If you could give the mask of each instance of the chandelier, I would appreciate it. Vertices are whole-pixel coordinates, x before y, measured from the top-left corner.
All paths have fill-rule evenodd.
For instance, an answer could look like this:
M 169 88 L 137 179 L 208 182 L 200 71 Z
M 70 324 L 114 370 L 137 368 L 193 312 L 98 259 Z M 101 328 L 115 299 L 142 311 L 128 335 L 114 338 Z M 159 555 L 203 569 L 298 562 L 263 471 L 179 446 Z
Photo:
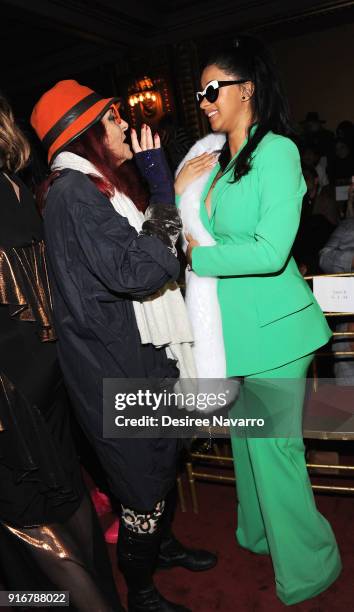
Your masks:
M 155 88 L 152 80 L 149 77 L 145 76 L 143 78 L 135 81 L 133 85 L 129 89 L 129 106 L 133 107 L 138 104 L 146 101 L 155 102 L 157 99 Z

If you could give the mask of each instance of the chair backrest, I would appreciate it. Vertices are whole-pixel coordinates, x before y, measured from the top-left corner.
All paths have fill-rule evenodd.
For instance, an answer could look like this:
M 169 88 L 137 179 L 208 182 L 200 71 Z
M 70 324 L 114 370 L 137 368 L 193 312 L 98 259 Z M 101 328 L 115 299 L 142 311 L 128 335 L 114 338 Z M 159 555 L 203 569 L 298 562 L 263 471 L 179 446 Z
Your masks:
M 306 276 L 303 278 L 313 284 L 312 287 L 316 298 L 316 290 L 314 291 L 314 287 L 317 279 L 353 279 L 353 282 L 347 283 L 347 292 L 351 294 L 347 296 L 349 302 L 354 304 L 354 272 L 349 273 L 325 274 L 320 275 Z M 317 357 L 333 357 L 346 356 L 354 359 L 354 351 L 349 350 L 341 351 L 334 350 L 330 352 L 319 350 L 316 354 L 313 364 L 313 368 L 314 390 L 316 391 L 318 387 L 318 376 Z M 338 322 L 345 322 L 345 320 L 352 316 L 354 317 L 354 311 L 343 310 L 342 305 L 335 311 L 323 309 L 324 315 L 330 319 L 334 319 Z M 349 338 L 354 337 L 354 331 L 333 331 L 333 337 Z M 325 296 L 323 298 L 323 303 L 327 302 L 331 302 L 330 296 L 326 301 Z M 337 287 L 333 286 L 333 292 L 337 292 Z M 343 300 L 339 300 L 338 302 L 343 304 Z M 321 288 L 319 283 L 317 283 L 319 289 Z M 318 299 L 321 307 L 321 299 Z M 331 301 L 335 303 L 335 299 Z

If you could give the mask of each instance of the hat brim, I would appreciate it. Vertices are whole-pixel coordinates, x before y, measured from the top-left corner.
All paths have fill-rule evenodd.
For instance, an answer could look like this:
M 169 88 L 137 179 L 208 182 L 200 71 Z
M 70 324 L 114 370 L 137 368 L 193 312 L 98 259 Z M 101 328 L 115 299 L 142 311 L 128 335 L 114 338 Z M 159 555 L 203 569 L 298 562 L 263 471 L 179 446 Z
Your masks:
M 119 98 L 117 97 L 111 97 L 113 98 L 101 99 L 83 113 L 78 116 L 58 137 L 51 145 L 48 151 L 48 164 L 50 165 L 58 154 L 70 143 L 72 142 L 81 135 L 95 123 L 100 120 L 113 103 L 118 102 Z
M 305 119 L 303 120 L 298 123 L 303 124 L 313 121 L 316 121 L 322 124 L 326 123 L 327 122 L 326 120 L 316 119 Z

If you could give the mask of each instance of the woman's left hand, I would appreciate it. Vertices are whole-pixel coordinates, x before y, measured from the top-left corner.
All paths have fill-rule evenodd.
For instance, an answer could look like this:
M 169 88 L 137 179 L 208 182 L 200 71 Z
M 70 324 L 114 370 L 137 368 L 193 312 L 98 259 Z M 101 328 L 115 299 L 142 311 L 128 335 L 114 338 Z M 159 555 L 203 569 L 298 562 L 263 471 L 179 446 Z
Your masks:
M 189 265 L 192 266 L 192 254 L 193 248 L 200 245 L 198 241 L 194 239 L 192 235 L 190 234 L 185 234 L 185 238 L 188 243 L 186 254 L 186 258 Z
M 212 153 L 204 153 L 186 162 L 175 179 L 175 191 L 176 195 L 181 195 L 188 186 L 208 170 L 210 171 L 216 164 L 218 160 L 214 152 Z
M 159 149 L 161 145 L 160 144 L 160 136 L 156 133 L 153 138 L 152 134 L 151 129 L 147 124 L 143 124 L 141 128 L 141 132 L 140 143 L 139 143 L 136 131 L 135 129 L 131 129 L 131 141 L 134 154 L 151 149 Z

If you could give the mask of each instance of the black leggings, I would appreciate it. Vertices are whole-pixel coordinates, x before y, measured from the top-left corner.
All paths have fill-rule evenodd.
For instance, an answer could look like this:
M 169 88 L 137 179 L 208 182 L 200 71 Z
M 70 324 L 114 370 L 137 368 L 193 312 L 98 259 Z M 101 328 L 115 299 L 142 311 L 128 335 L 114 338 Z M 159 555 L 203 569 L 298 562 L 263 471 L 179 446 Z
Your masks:
M 108 555 L 97 518 L 89 498 L 85 495 L 78 509 L 63 523 L 56 523 L 35 527 L 18 528 L 0 522 L 0 560 L 7 590 L 61 590 L 70 592 L 70 610 L 84 612 L 109 612 L 122 610 L 114 584 Z

